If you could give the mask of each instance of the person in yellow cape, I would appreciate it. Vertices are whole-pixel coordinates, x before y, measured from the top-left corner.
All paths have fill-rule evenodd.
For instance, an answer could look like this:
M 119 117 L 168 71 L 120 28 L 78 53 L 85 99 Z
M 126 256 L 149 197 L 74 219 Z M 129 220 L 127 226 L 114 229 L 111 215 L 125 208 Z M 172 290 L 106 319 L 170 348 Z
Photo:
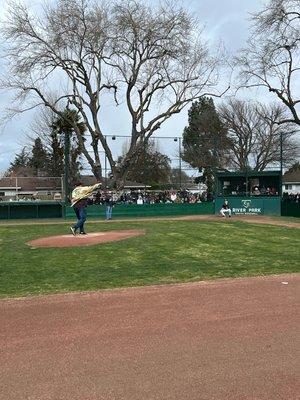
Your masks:
M 78 182 L 75 188 L 72 193 L 71 200 L 71 205 L 73 208 L 77 218 L 77 222 L 74 226 L 70 227 L 71 233 L 75 236 L 79 228 L 79 234 L 86 234 L 84 228 L 84 224 L 86 220 L 87 213 L 86 209 L 88 204 L 88 198 L 91 196 L 93 192 L 101 187 L 101 182 L 91 186 L 82 186 L 82 183 Z

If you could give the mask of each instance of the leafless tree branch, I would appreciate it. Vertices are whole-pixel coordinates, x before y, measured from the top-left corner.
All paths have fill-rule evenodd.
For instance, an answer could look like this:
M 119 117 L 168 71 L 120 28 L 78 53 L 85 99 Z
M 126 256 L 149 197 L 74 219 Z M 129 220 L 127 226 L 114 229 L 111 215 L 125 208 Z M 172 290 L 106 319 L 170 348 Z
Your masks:
M 299 145 L 293 139 L 293 135 L 298 131 L 295 127 L 294 121 L 288 120 L 285 117 L 286 113 L 282 106 L 275 105 L 265 106 L 261 104 L 242 101 L 235 99 L 221 105 L 219 109 L 220 116 L 225 126 L 227 127 L 231 141 L 231 162 L 238 170 L 244 170 L 250 167 L 256 170 L 261 171 L 268 167 L 278 167 L 280 159 L 280 142 L 282 136 L 283 142 L 283 160 L 286 165 L 290 165 L 296 160 L 299 153 Z
M 2 79 L 2 87 L 15 92 L 16 112 L 43 104 L 59 116 L 66 104 L 72 104 L 83 120 L 87 128 L 86 136 L 91 140 L 83 140 L 78 130 L 77 135 L 82 151 L 93 171 L 97 171 L 96 165 L 100 163 L 99 150 L 104 149 L 115 179 L 124 179 L 131 162 L 132 156 L 146 140 L 168 119 L 183 109 L 187 104 L 209 92 L 213 95 L 219 95 L 213 91 L 219 79 L 218 70 L 220 66 L 218 55 L 212 56 L 206 44 L 198 38 L 199 28 L 191 17 L 184 9 L 169 2 L 163 3 L 159 6 L 147 6 L 136 0 L 118 0 L 110 4 L 98 1 L 91 2 L 87 0 L 58 0 L 45 7 L 41 16 L 33 15 L 27 7 L 13 2 L 2 30 L 8 44 L 5 56 L 7 61 L 9 78 Z M 112 94 L 116 104 L 125 103 L 131 120 L 131 139 L 128 151 L 121 164 L 116 165 L 111 149 L 102 130 L 101 109 L 104 91 Z M 51 86 L 56 95 L 49 98 L 49 90 Z M 89 146 L 92 146 L 93 156 L 89 153 Z
M 295 106 L 300 102 L 298 90 L 300 76 L 299 72 L 300 50 L 300 5 L 299 0 L 269 0 L 264 9 L 259 12 L 252 15 L 253 27 L 251 36 L 245 49 L 242 50 L 236 60 L 240 68 L 240 83 L 242 87 L 265 87 L 269 92 L 274 93 L 286 108 L 292 117 L 284 120 L 300 125 L 300 120 L 299 109 Z

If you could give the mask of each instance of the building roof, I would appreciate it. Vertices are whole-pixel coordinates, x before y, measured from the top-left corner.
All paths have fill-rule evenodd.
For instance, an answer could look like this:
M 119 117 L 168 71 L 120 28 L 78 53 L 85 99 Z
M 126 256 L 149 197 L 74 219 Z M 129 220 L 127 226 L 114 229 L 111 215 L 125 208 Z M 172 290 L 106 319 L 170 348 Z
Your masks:
M 0 179 L 0 188 L 7 190 L 16 190 L 24 192 L 38 191 L 45 190 L 57 190 L 61 189 L 61 183 L 60 178 L 53 178 L 53 179 L 46 177 L 4 177 Z
M 280 176 L 281 172 L 276 170 L 268 171 L 256 171 L 251 170 L 247 171 L 239 171 L 231 172 L 227 171 L 217 172 L 217 177 L 221 178 L 222 177 L 228 178 L 233 177 L 243 177 L 254 178 L 270 176 Z
M 132 181 L 125 181 L 124 184 L 124 188 L 129 189 L 129 188 L 136 189 L 136 188 L 138 189 L 147 188 L 151 188 L 151 186 L 149 185 L 144 184 Z
M 95 179 L 94 175 L 83 175 L 78 179 L 81 183 L 82 181 L 83 186 L 91 186 L 96 184 L 97 182 L 96 177 Z
M 286 172 L 283 176 L 283 183 L 299 183 L 300 185 L 300 170 L 296 170 L 291 172 Z

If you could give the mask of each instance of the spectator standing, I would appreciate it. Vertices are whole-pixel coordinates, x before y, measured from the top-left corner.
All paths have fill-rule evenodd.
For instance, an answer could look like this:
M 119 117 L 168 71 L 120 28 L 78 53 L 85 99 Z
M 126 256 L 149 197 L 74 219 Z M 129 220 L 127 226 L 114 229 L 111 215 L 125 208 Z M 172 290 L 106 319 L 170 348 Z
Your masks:
M 115 202 L 114 201 L 113 196 L 111 192 L 108 192 L 105 198 L 105 217 L 107 221 L 112 219 L 112 213 Z
M 177 195 L 174 191 L 172 194 L 171 192 L 170 198 L 173 203 L 176 202 L 177 196 Z
M 143 205 L 144 202 L 142 197 L 140 194 L 137 199 L 137 204 L 139 205 Z

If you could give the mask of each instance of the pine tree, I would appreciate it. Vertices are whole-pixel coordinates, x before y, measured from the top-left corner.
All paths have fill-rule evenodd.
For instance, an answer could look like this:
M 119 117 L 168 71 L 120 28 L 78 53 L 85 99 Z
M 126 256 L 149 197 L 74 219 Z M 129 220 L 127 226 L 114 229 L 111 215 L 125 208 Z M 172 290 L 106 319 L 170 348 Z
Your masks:
M 24 146 L 19 154 L 16 154 L 14 161 L 13 160 L 10 164 L 9 171 L 11 171 L 15 168 L 24 167 L 28 167 L 30 163 L 30 154 L 25 146 Z
M 64 155 L 63 144 L 61 141 L 59 136 L 55 130 L 52 130 L 50 137 L 50 142 L 48 148 L 48 158 L 47 171 L 49 176 L 58 177 L 62 175 L 64 171 L 63 162 Z
M 31 153 L 32 153 L 29 163 L 32 168 L 33 168 L 34 174 L 34 175 L 38 176 L 40 175 L 44 175 L 47 173 L 48 155 L 46 150 L 40 138 L 36 138 L 33 145 Z
M 210 195 L 213 191 L 213 173 L 218 169 L 222 169 L 226 166 L 229 149 L 230 141 L 227 135 L 227 131 L 220 119 L 214 105 L 212 98 L 203 97 L 198 101 L 194 102 L 188 113 L 188 126 L 184 128 L 182 145 L 183 145 L 182 159 L 194 168 L 198 168 L 202 174 L 202 178 L 197 178 L 206 184 Z

